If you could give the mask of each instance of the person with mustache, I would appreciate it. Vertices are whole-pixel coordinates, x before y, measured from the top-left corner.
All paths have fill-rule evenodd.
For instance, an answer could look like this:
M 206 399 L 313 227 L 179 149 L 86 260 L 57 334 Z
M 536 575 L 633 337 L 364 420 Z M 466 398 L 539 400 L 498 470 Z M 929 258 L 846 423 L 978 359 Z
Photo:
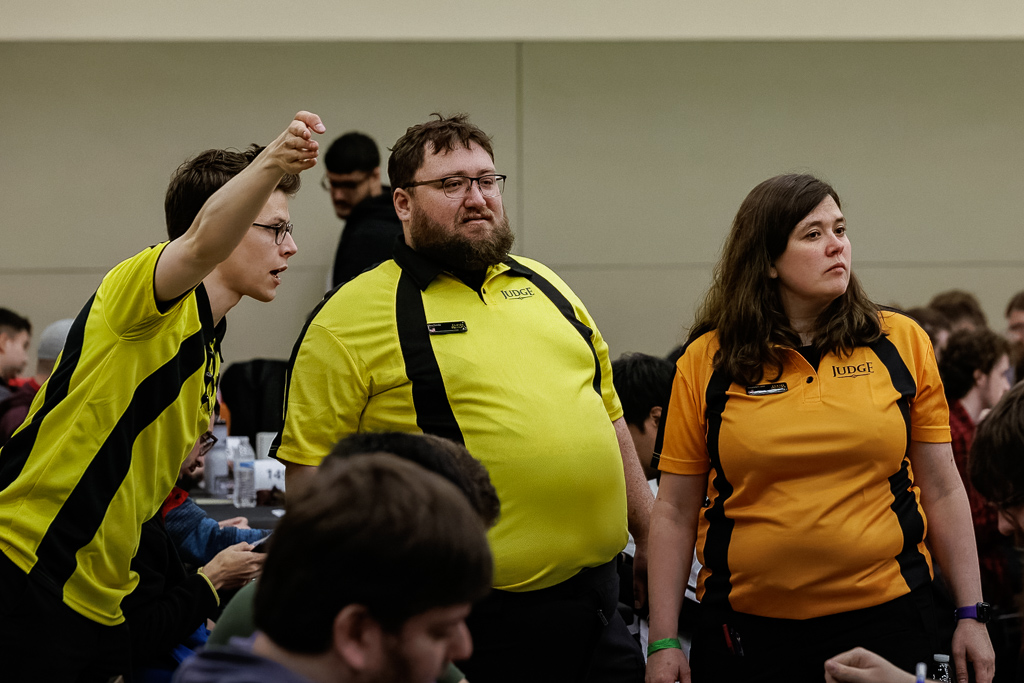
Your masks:
M 300 496 L 333 443 L 351 433 L 388 431 L 425 432 L 460 442 L 487 467 L 500 499 L 503 514 L 488 536 L 495 556 L 494 592 L 477 605 L 468 622 L 475 642 L 472 658 L 459 665 L 470 681 L 533 681 L 541 670 L 548 681 L 636 681 L 642 676 L 643 656 L 617 611 L 618 581 L 615 559 L 627 542 L 627 520 L 637 544 L 634 572 L 638 600 L 645 600 L 647 519 L 653 498 L 641 468 L 613 386 L 607 346 L 583 303 L 555 273 L 533 259 L 510 255 L 514 237 L 501 198 L 506 177 L 496 166 L 490 138 L 463 115 L 438 118 L 410 128 L 393 146 L 388 169 L 396 211 L 403 224 L 404 239 L 390 259 L 334 290 L 312 315 L 295 347 L 290 364 L 284 428 L 271 453 L 286 464 L 288 497 Z

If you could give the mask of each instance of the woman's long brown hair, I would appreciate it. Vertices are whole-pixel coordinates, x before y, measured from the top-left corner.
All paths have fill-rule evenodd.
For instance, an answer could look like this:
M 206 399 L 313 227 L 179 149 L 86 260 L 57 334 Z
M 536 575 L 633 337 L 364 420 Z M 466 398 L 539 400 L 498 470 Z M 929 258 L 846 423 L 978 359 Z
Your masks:
M 698 312 L 687 343 L 714 329 L 721 345 L 713 360 L 715 369 L 724 371 L 737 383 L 756 384 L 767 376 L 773 381 L 782 376 L 784 357 L 778 346 L 795 348 L 801 345 L 799 336 L 790 325 L 779 296 L 778 281 L 769 276 L 773 262 L 785 251 L 790 233 L 828 195 L 841 207 L 838 195 L 830 185 L 810 175 L 788 174 L 771 178 L 757 185 L 747 196 L 738 210 L 720 259 L 714 270 L 713 282 Z M 813 334 L 813 346 L 822 353 L 830 351 L 839 355 L 849 355 L 855 347 L 875 341 L 882 335 L 877 306 L 868 299 L 855 275 L 851 274 L 846 292 L 831 303 L 818 317 Z

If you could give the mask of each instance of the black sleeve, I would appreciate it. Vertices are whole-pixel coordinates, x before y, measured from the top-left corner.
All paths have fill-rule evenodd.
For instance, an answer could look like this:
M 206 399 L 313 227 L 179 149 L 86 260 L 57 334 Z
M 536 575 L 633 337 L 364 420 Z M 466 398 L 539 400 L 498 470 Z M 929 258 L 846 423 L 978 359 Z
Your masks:
M 132 563 L 132 569 L 139 574 L 139 583 L 133 593 L 125 598 L 122 604 L 131 640 L 133 666 L 137 668 L 161 662 L 177 644 L 182 642 L 216 610 L 216 598 L 205 578 L 196 574 L 187 575 L 157 513 L 157 517 L 143 525 L 139 549 Z

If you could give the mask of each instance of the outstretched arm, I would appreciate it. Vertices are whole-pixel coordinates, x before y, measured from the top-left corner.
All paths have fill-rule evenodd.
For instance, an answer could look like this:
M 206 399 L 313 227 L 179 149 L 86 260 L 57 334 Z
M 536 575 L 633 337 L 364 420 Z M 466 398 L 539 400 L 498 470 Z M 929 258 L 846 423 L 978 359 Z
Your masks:
M 155 270 L 154 283 L 156 296 L 159 301 L 171 301 L 194 288 L 221 262 L 228 258 L 258 215 L 285 174 L 297 174 L 315 165 L 318 154 L 318 143 L 312 139 L 312 133 L 323 133 L 325 128 L 317 115 L 302 110 L 284 131 L 260 153 L 254 161 L 209 198 L 186 233 L 169 244 L 162 253 Z

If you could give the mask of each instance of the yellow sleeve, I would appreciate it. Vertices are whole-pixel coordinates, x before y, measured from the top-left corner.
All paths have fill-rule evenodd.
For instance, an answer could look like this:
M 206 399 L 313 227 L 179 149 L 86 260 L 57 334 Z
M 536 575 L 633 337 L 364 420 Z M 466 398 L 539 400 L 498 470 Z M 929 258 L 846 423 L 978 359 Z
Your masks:
M 105 322 L 112 333 L 119 337 L 145 339 L 159 328 L 161 318 L 176 309 L 176 305 L 163 312 L 159 310 L 155 294 L 154 277 L 157 261 L 168 243 L 165 242 L 149 248 L 115 266 L 104 278 L 95 295 Z
M 285 416 L 280 445 L 275 455 L 278 459 L 297 464 L 315 466 L 319 464 L 338 440 L 357 431 L 361 414 L 368 400 L 369 390 L 369 378 L 365 368 L 332 333 L 313 321 L 305 331 L 289 376 L 286 399 Z

